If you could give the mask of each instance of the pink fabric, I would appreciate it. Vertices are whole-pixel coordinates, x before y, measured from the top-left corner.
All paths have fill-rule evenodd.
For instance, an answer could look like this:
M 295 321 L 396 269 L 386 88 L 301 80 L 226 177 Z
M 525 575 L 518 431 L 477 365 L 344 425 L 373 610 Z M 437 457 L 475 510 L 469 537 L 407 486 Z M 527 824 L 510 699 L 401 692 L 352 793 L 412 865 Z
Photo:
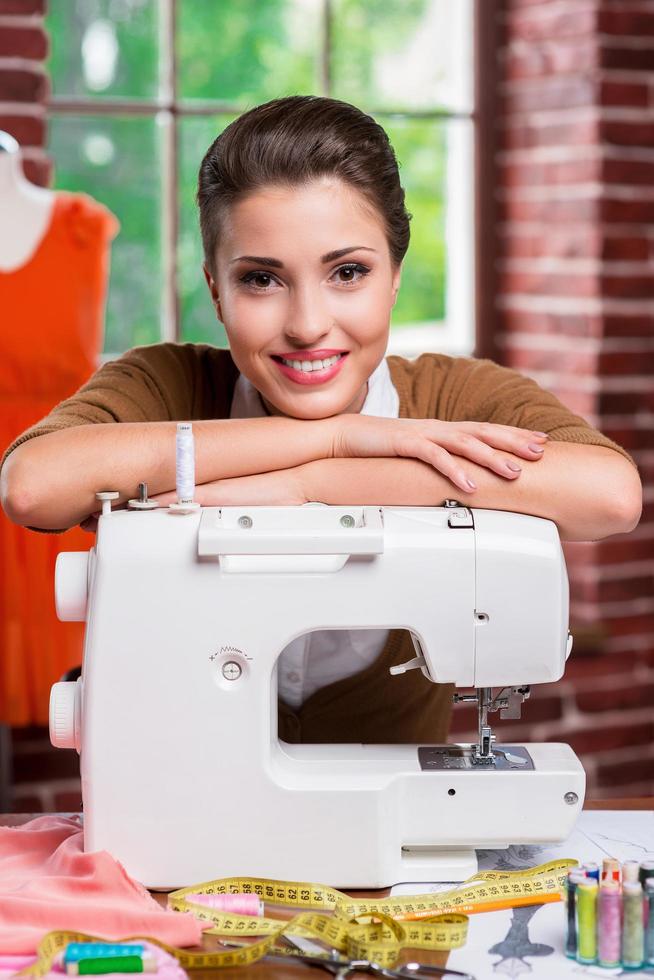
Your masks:
M 154 958 L 157 966 L 156 974 L 153 976 L 158 980 L 188 980 L 188 974 L 181 967 L 175 958 L 160 948 L 146 941 L 144 945 Z M 35 962 L 35 956 L 0 956 L 0 980 L 8 980 L 17 972 Z M 62 980 L 68 976 L 58 961 L 49 972 L 45 974 L 43 980 Z M 126 978 L 124 980 L 135 980 L 140 975 L 119 973 L 115 973 L 106 976 Z M 151 974 L 142 974 L 141 977 L 149 977 Z
M 190 914 L 172 912 L 162 909 L 143 886 L 129 877 L 121 865 L 106 851 L 84 853 L 82 825 L 78 817 L 41 816 L 19 827 L 0 827 L 0 954 L 34 954 L 44 933 L 54 930 L 76 930 L 109 940 L 121 939 L 133 935 L 148 935 L 174 946 L 191 946 L 201 944 L 203 925 Z

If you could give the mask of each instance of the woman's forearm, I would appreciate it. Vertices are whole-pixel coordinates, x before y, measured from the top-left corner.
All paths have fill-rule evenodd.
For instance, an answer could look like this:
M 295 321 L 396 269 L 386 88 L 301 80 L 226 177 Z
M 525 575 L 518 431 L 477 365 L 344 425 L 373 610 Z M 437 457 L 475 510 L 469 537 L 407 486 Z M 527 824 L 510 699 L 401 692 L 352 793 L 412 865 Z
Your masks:
M 561 538 L 565 540 L 596 540 L 613 534 L 631 531 L 639 521 L 642 504 L 642 490 L 637 470 L 613 449 L 552 441 L 547 447 L 542 459 L 532 462 L 515 457 L 522 467 L 522 474 L 510 482 L 478 464 L 465 462 L 478 489 L 468 494 L 456 487 L 430 465 L 419 460 L 394 458 L 330 459 L 311 462 L 299 468 L 306 499 L 332 504 L 363 504 L 439 506 L 445 498 L 455 498 L 467 506 L 512 511 L 548 518 L 557 524 Z
M 99 507 L 94 494 L 100 490 L 116 490 L 120 493 L 119 504 L 136 495 L 138 482 L 146 482 L 151 495 L 173 490 L 175 486 L 175 422 L 109 423 L 82 425 L 35 437 L 17 447 L 6 460 L 0 475 L 0 489 L 2 505 L 9 517 L 19 524 L 47 529 L 67 528 L 79 523 Z M 306 420 L 273 416 L 253 419 L 206 420 L 194 421 L 196 484 L 295 467 L 307 462 L 331 457 L 336 419 Z

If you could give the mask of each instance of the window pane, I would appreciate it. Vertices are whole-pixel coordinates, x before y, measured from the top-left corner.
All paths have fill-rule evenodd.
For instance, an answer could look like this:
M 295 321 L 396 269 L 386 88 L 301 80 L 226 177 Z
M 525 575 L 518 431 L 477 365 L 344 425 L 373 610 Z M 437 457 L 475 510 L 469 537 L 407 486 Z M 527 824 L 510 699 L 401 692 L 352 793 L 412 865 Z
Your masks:
M 440 108 L 465 111 L 472 109 L 472 50 L 473 24 L 471 0 L 405 0 L 401 3 L 390 3 L 386 0 L 333 0 L 333 48 L 331 66 L 334 96 L 372 111 L 384 109 L 427 110 Z
M 394 148 L 400 170 L 400 179 L 405 191 L 406 208 L 412 216 L 410 223 L 411 235 L 409 249 L 403 264 L 402 280 L 392 318 L 393 326 L 427 320 L 443 319 L 445 310 L 446 272 L 445 215 L 445 181 L 447 154 L 446 123 L 440 121 L 402 120 L 378 118 L 378 122 L 385 129 Z
M 203 0 L 181 0 L 178 7 L 178 62 L 179 96 L 183 99 L 215 99 L 239 104 L 244 108 L 290 94 L 319 92 L 319 59 L 321 31 L 321 0 L 237 0 L 214 2 Z
M 156 97 L 158 85 L 158 0 L 49 0 L 46 22 L 51 41 L 48 67 L 50 72 L 54 94 L 58 96 L 137 97 Z
M 203 254 L 196 201 L 198 171 L 202 158 L 213 141 L 233 119 L 233 115 L 211 117 L 184 117 L 180 120 L 179 163 L 179 182 L 180 204 L 178 260 L 178 283 L 180 294 L 181 340 L 208 343 L 225 348 L 229 346 L 223 326 L 217 319 L 202 270 Z
M 112 353 L 121 352 L 134 345 L 157 342 L 159 338 L 159 308 L 161 289 L 160 264 L 160 193 L 158 133 L 153 119 L 82 116 L 53 116 L 50 121 L 50 151 L 55 163 L 55 188 L 76 191 L 83 191 L 107 206 L 119 219 L 121 228 L 112 245 L 110 284 L 107 311 L 104 350 Z

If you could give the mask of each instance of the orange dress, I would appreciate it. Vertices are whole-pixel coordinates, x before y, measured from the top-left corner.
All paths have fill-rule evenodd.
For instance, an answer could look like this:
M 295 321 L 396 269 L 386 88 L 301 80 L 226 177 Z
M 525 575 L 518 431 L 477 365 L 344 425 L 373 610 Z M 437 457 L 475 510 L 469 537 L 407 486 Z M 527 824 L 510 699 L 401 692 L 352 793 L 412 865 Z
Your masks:
M 83 193 L 56 192 L 49 227 L 29 260 L 15 270 L 0 273 L 0 445 L 3 450 L 22 432 L 48 413 L 54 405 L 73 393 L 96 371 L 102 346 L 105 302 L 109 265 L 110 243 L 120 228 L 117 218 L 105 207 Z M 83 624 L 58 622 L 54 601 L 54 567 L 58 551 L 89 550 L 94 538 L 77 527 L 63 534 L 38 533 L 12 524 L 0 509 L 0 723 L 14 725 L 47 724 L 50 686 L 69 668 L 81 664 Z

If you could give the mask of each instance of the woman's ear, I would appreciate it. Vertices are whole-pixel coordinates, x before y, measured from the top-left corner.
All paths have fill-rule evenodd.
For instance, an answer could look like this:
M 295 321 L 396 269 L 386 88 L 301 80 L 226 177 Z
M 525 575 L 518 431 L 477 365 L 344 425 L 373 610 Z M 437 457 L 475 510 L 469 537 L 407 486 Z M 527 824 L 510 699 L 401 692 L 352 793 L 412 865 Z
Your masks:
M 396 301 L 401 282 L 402 264 L 401 264 L 394 269 L 392 283 L 392 305 L 394 306 Z
M 208 285 L 212 300 L 218 319 L 223 322 L 219 296 L 218 296 L 216 284 L 205 262 L 202 267 L 207 284 Z

